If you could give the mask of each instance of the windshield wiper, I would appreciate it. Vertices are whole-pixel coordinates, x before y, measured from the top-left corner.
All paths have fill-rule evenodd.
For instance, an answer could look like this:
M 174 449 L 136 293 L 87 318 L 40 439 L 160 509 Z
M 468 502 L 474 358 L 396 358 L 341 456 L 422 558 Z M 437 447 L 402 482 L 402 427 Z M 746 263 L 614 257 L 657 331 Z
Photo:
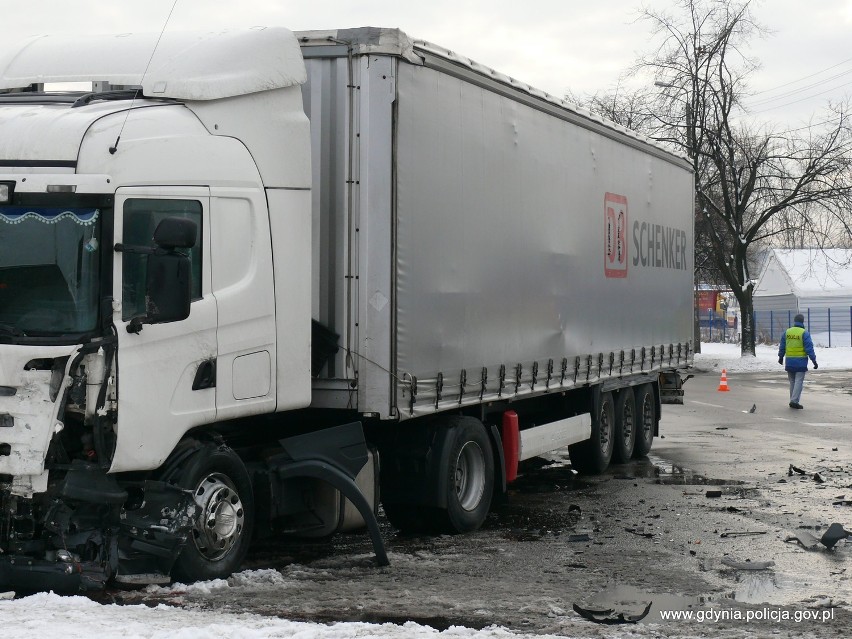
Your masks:
M 10 335 L 16 337 L 26 337 L 26 333 L 20 329 L 16 326 L 10 324 L 0 323 L 0 333 Z

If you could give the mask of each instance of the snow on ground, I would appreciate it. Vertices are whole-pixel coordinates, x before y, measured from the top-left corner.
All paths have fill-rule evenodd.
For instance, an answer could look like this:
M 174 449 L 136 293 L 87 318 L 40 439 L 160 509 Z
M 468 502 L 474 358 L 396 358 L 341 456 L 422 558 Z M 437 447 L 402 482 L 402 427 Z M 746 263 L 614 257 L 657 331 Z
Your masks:
M 287 638 L 298 639 L 531 639 L 548 639 L 543 635 L 521 635 L 499 627 L 478 630 L 456 627 L 440 632 L 432 628 L 409 622 L 403 625 L 355 623 L 316 624 L 255 615 L 186 610 L 162 605 L 152 608 L 141 605 L 124 606 L 99 604 L 81 596 L 62 597 L 49 592 L 12 600 L 0 595 L 0 627 L 5 635 L 17 639 L 42 639 L 46 637 L 61 637 L 65 639 L 113 639 L 267 639 Z M 700 371 L 756 372 L 784 370 L 777 362 L 777 346 L 757 346 L 755 357 L 741 357 L 739 344 L 704 343 L 695 358 L 695 368 Z M 852 347 L 816 348 L 819 371 L 852 369 Z M 237 583 L 255 582 L 268 585 L 281 577 L 276 571 L 260 570 L 240 573 L 228 581 L 218 580 L 182 588 L 226 588 Z
M 701 353 L 695 355 L 694 366 L 698 371 L 720 372 L 724 369 L 728 372 L 750 372 L 783 371 L 784 367 L 778 364 L 778 345 L 757 345 L 755 357 L 740 355 L 740 345 L 724 343 L 701 343 Z M 828 370 L 852 370 L 852 347 L 814 348 L 820 369 L 814 374 Z
M 250 614 L 230 614 L 213 611 L 196 611 L 162 605 L 152 608 L 142 605 L 121 606 L 100 604 L 81 596 L 59 596 L 52 593 L 44 593 L 13 600 L 0 601 L 0 625 L 3 635 L 17 639 L 43 639 L 47 637 L 60 637 L 64 639 L 114 639 L 295 639 L 534 639 L 546 639 L 552 635 L 520 635 L 495 626 L 480 631 L 454 626 L 442 632 L 415 623 L 397 624 L 340 623 L 327 625 L 293 621 Z M 249 571 L 240 574 L 243 581 L 252 579 L 251 573 L 262 573 L 266 571 Z

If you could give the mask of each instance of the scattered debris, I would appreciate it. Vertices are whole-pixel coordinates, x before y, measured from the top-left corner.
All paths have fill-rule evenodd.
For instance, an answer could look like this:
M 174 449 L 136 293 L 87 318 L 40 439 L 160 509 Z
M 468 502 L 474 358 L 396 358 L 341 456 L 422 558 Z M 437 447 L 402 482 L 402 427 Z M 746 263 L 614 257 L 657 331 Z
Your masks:
M 755 413 L 756 411 L 756 404 L 753 404 L 753 405 L 749 411 L 749 413 Z
M 813 480 L 820 484 L 824 483 L 825 481 L 819 473 L 814 473 L 813 477 Z
M 837 523 L 832 523 L 820 539 L 819 541 L 827 548 L 831 549 L 840 541 L 852 536 L 850 532 L 845 530 L 841 524 Z
M 785 542 L 796 541 L 807 550 L 813 549 L 815 547 L 819 544 L 819 540 L 813 535 L 804 531 L 800 531 L 794 535 L 790 536 L 785 539 Z
M 568 513 L 575 513 L 579 516 L 582 512 L 581 507 L 575 504 L 570 504 L 568 508 Z
M 591 541 L 590 535 L 586 533 L 580 533 L 576 534 L 570 534 L 568 537 L 568 542 L 578 542 Z
M 752 562 L 750 559 L 743 562 L 732 559 L 728 557 L 722 557 L 721 563 L 732 568 L 743 570 L 767 570 L 775 565 L 775 561 L 758 561 Z
M 640 536 L 647 538 L 652 538 L 656 536 L 656 533 L 649 532 L 645 532 L 644 529 L 629 528 L 625 528 L 625 531 L 635 535 Z
M 620 612 L 616 613 L 613 609 L 597 610 L 591 610 L 582 608 L 576 604 L 573 604 L 574 611 L 583 618 L 596 623 L 612 625 L 619 624 L 636 623 L 644 618 L 649 612 L 653 602 L 649 602 L 643 611 L 637 615 L 631 615 Z
M 804 470 L 797 467 L 791 464 L 790 463 L 788 470 L 788 476 L 792 476 L 795 473 L 802 475 L 808 474 Z
M 759 535 L 766 534 L 767 531 L 728 531 L 720 534 L 720 537 L 723 538 L 739 536 L 746 536 Z
M 705 494 L 706 498 L 720 498 L 722 495 L 722 491 L 720 490 L 707 490 Z
M 716 430 L 728 430 L 728 427 L 716 427 Z
M 839 499 L 838 501 L 834 501 L 832 505 L 839 506 L 852 506 L 852 500 L 846 499 Z

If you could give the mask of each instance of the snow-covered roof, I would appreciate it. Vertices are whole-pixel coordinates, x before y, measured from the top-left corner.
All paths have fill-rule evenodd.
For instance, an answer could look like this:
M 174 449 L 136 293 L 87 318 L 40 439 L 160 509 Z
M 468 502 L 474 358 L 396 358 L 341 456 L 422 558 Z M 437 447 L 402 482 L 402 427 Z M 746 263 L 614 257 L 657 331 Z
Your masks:
M 209 100 L 246 94 L 305 83 L 306 73 L 299 46 L 291 31 L 280 27 L 194 32 L 167 31 L 162 34 L 146 33 L 107 35 L 44 35 L 0 45 L 0 90 L 22 88 L 32 84 L 101 81 L 120 86 L 142 86 L 145 95 L 186 100 Z
M 773 249 L 766 262 L 754 294 L 759 296 L 783 295 L 792 293 L 798 297 L 827 297 L 852 295 L 852 249 Z

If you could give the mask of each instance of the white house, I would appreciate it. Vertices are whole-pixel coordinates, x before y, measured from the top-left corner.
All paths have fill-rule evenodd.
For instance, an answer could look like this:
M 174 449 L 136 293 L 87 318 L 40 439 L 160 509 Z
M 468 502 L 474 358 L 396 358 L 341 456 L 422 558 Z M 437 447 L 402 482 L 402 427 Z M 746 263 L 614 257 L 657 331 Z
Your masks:
M 797 313 L 805 314 L 805 324 L 817 344 L 823 346 L 849 346 L 852 320 L 852 249 L 772 249 L 766 260 L 753 296 L 758 339 L 777 342 L 782 332 L 791 325 L 793 316 Z

